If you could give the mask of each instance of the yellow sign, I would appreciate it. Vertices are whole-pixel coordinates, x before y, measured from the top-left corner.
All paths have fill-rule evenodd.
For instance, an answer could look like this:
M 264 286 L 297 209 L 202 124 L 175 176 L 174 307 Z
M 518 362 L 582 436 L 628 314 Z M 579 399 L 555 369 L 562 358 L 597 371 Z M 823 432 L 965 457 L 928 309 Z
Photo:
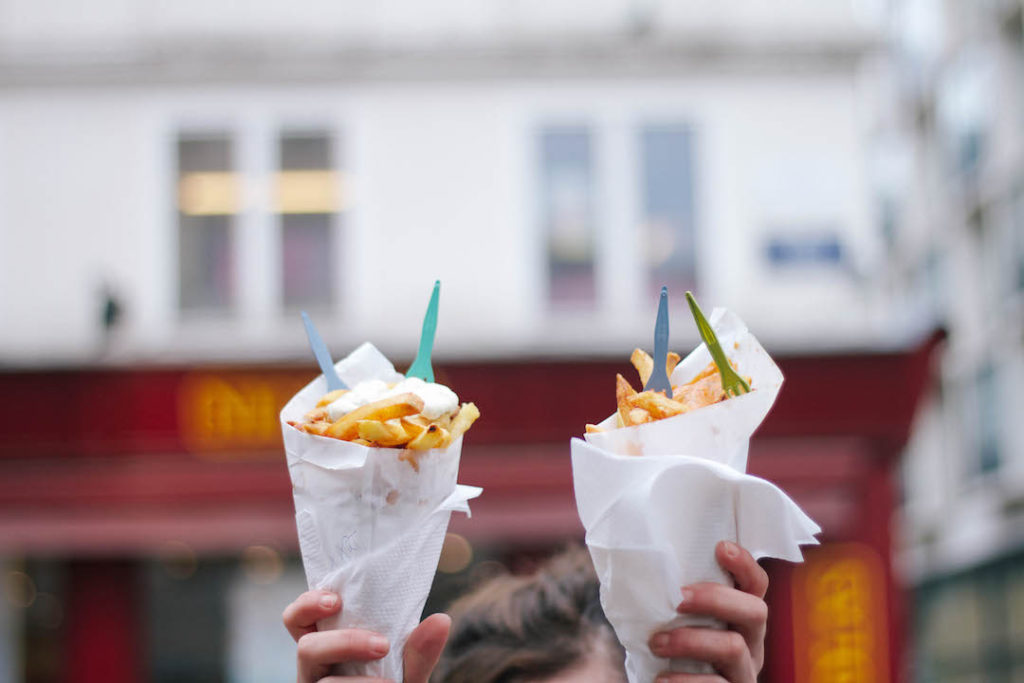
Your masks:
M 178 393 L 179 422 L 182 439 L 189 449 L 196 452 L 210 452 L 230 450 L 264 451 L 271 450 L 279 452 L 281 448 L 281 435 L 278 412 L 298 387 L 294 383 L 277 378 L 254 374 L 210 373 L 192 373 L 184 377 Z
M 886 683 L 890 681 L 888 650 L 888 613 L 886 609 L 886 582 L 881 560 L 872 548 L 859 544 L 834 544 L 808 553 L 806 562 L 795 569 L 792 583 L 795 663 L 795 683 Z

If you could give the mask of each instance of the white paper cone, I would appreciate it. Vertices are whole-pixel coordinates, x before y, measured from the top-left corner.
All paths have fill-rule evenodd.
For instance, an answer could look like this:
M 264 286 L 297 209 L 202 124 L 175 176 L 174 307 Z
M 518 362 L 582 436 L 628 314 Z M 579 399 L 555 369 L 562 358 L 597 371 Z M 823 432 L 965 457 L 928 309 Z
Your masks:
M 376 676 L 402 681 L 402 652 L 406 638 L 419 621 L 435 572 L 450 515 L 454 509 L 469 513 L 467 501 L 481 493 L 481 488 L 456 485 L 462 438 L 458 439 L 446 449 L 417 452 L 368 447 L 302 432 L 285 423 L 289 420 L 299 420 L 327 390 L 322 375 L 301 391 L 284 407 L 280 416 L 293 491 L 300 547 L 309 589 L 328 589 L 341 594 L 342 614 L 317 624 L 322 629 L 358 627 L 375 631 L 387 637 L 392 646 L 387 658 L 374 662 L 341 666 L 338 674 Z M 351 386 L 366 379 L 402 380 L 387 360 L 371 345 L 365 344 L 336 365 L 340 377 Z M 406 458 L 415 457 L 418 471 Z
M 614 429 L 614 415 L 603 423 L 609 431 L 592 433 L 571 442 L 574 484 L 578 509 L 601 586 L 601 604 L 627 653 L 626 672 L 631 683 L 649 683 L 663 670 L 710 673 L 710 666 L 696 662 L 670 661 L 654 656 L 647 645 L 652 633 L 681 624 L 722 626 L 676 614 L 682 586 L 707 581 L 731 585 L 731 579 L 718 565 L 713 551 L 720 540 L 731 540 L 748 549 L 755 558 L 769 556 L 801 561 L 800 544 L 814 543 L 820 529 L 781 490 L 764 480 L 744 474 L 750 437 L 769 410 L 782 384 L 782 373 L 736 315 L 717 309 L 710 319 L 726 352 L 744 375 L 752 378 L 753 392 L 679 416 L 634 427 Z M 703 345 L 681 362 L 671 379 L 676 386 L 692 378 L 712 360 Z

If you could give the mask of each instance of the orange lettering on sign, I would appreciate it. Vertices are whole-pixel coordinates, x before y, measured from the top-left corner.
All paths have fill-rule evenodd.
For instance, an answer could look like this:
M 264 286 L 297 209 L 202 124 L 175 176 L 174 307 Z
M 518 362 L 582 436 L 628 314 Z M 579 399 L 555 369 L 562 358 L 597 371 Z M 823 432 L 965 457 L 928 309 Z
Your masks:
M 808 552 L 806 562 L 795 570 L 793 575 L 794 629 L 794 650 L 796 661 L 796 683 L 885 683 L 889 680 L 888 653 L 888 617 L 885 598 L 886 586 L 880 558 L 871 548 L 858 544 L 839 544 Z
M 264 451 L 270 450 L 279 451 L 281 447 L 281 437 L 278 413 L 295 389 L 289 383 L 285 386 L 268 378 L 250 375 L 212 374 L 194 373 L 185 377 L 179 390 L 178 400 L 180 432 L 183 440 L 189 449 L 196 452 L 210 452 L 232 450 Z

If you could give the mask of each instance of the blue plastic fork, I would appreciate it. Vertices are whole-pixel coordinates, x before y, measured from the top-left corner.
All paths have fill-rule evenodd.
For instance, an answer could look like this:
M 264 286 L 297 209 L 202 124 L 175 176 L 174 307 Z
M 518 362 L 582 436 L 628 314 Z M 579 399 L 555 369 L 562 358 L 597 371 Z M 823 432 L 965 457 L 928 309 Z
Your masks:
M 668 300 L 667 287 L 662 287 L 661 291 L 654 335 L 653 369 L 643 390 L 662 391 L 669 398 L 673 397 L 671 385 L 666 372 L 668 348 L 669 329 L 668 312 Z
M 310 318 L 306 312 L 302 310 L 301 314 L 305 327 L 310 346 L 314 356 L 327 382 L 328 392 L 340 389 L 348 389 L 347 385 L 341 380 L 336 371 L 329 351 Z
M 431 362 L 431 357 L 437 323 L 440 281 L 436 280 L 434 286 L 430 301 L 424 319 L 419 347 L 416 357 L 406 373 L 406 377 L 416 377 L 428 382 L 434 383 L 434 375 Z

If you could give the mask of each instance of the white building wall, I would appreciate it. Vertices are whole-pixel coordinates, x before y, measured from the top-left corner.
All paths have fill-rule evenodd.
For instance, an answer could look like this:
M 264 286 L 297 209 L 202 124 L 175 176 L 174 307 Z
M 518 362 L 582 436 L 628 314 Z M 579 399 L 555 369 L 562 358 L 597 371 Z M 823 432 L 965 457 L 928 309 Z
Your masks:
M 337 256 L 340 299 L 335 318 L 322 323 L 338 350 L 370 338 L 401 353 L 413 346 L 432 279 L 444 282 L 437 346 L 440 355 L 616 351 L 635 345 L 653 316 L 653 301 L 645 303 L 637 237 L 635 138 L 639 124 L 662 121 L 690 124 L 694 128 L 699 291 L 706 304 L 735 307 L 767 339 L 784 346 L 867 346 L 886 339 L 867 309 L 870 276 L 880 254 L 873 226 L 851 73 L 825 73 L 814 76 L 745 74 L 665 79 L 351 84 L 284 87 L 21 89 L 0 97 L 0 124 L 7 156 L 0 186 L 6 286 L 0 296 L 11 330 L 0 339 L 0 353 L 10 362 L 93 359 L 101 345 L 98 289 L 107 278 L 126 304 L 125 327 L 107 356 L 122 360 L 297 355 L 305 352 L 301 326 L 282 316 L 271 276 L 276 259 L 267 188 L 276 134 L 286 125 L 316 124 L 337 131 L 351 208 L 343 218 L 342 245 Z M 233 130 L 248 202 L 239 223 L 240 301 L 234 314 L 204 321 L 182 320 L 176 308 L 177 276 L 173 145 L 176 132 L 201 128 Z M 544 244 L 537 221 L 538 179 L 535 136 L 540 125 L 566 121 L 589 124 L 594 136 L 600 242 L 597 258 L 599 305 L 595 314 L 548 314 Z M 772 269 L 765 258 L 766 239 L 824 225 L 835 232 L 848 256 L 847 266 Z M 695 338 L 679 291 L 675 327 L 688 342 Z

